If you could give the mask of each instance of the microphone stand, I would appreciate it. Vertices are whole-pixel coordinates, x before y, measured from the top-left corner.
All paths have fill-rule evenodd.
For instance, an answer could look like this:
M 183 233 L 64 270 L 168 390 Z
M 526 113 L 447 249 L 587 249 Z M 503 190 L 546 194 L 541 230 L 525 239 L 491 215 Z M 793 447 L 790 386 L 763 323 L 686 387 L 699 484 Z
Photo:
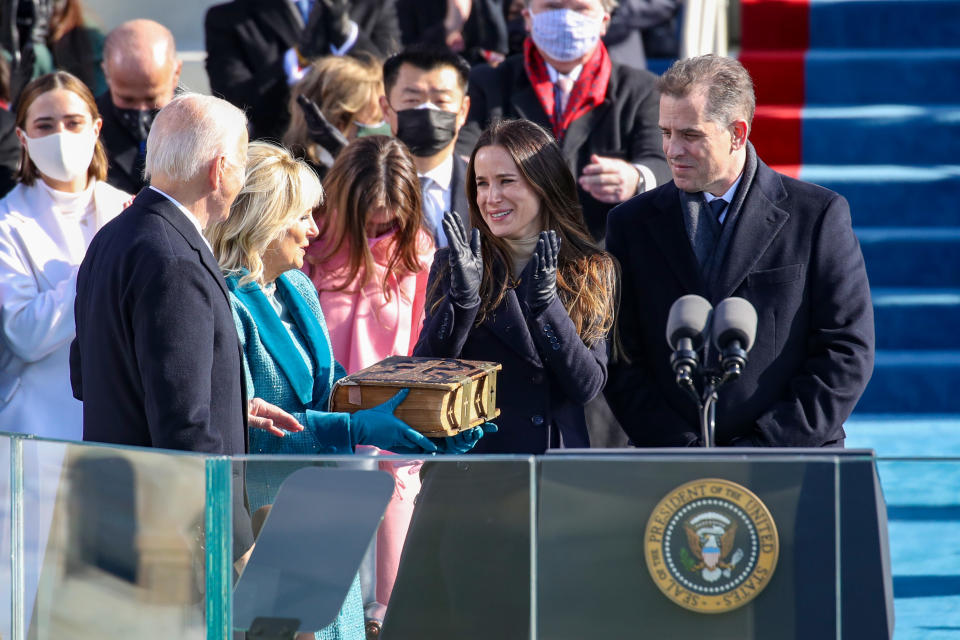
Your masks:
M 698 393 L 696 384 L 689 372 L 678 373 L 676 379 L 677 384 L 687 392 L 698 408 L 701 430 L 701 439 L 705 448 L 715 448 L 716 406 L 718 399 L 718 391 L 725 384 L 739 377 L 742 371 L 742 367 L 738 363 L 723 370 L 711 369 L 702 369 L 701 385 L 703 389 L 703 393 Z

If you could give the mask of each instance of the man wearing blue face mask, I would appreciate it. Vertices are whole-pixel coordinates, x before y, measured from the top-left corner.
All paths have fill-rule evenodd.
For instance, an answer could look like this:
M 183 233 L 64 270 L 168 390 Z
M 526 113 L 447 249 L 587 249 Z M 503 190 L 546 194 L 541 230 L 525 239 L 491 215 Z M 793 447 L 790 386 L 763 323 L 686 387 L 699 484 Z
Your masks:
M 523 16 L 528 35 L 524 43 L 524 53 L 509 57 L 497 67 L 481 66 L 474 69 L 470 79 L 471 110 L 458 142 L 458 153 L 469 153 L 482 129 L 492 121 L 503 117 L 529 119 L 552 131 L 559 142 L 571 171 L 577 176 L 581 203 L 588 227 L 596 240 L 603 241 L 607 214 L 614 205 L 671 179 L 660 145 L 658 122 L 659 99 L 653 74 L 612 62 L 601 39 L 606 31 L 616 0 L 526 0 Z
M 109 162 L 108 183 L 130 193 L 138 193 L 146 184 L 143 174 L 147 137 L 157 112 L 172 100 L 177 89 L 182 65 L 176 57 L 174 37 L 166 27 L 152 20 L 138 19 L 121 24 L 109 33 L 105 42 L 103 68 L 108 88 L 96 101 L 104 122 L 101 137 Z
M 412 46 L 386 60 L 383 70 L 385 96 L 381 98 L 382 110 L 395 136 L 407 146 L 413 156 L 420 180 L 423 196 L 424 221 L 439 249 L 448 245 L 441 223 L 445 211 L 454 211 L 460 215 L 465 228 L 470 229 L 467 200 L 464 185 L 467 163 L 454 153 L 458 134 L 465 123 L 470 106 L 470 98 L 466 95 L 470 68 L 463 58 L 446 50 L 423 46 Z

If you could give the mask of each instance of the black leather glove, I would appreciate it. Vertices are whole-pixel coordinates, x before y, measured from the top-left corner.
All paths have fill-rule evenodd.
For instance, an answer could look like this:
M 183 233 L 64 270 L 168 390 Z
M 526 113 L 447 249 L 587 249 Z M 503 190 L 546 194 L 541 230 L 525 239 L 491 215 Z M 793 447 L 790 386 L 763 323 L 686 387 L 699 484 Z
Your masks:
M 479 293 L 483 269 L 479 229 L 473 229 L 469 244 L 459 215 L 448 210 L 444 214 L 442 225 L 448 241 L 451 276 L 450 296 L 453 301 L 463 308 L 471 308 L 480 303 Z
M 299 54 L 306 59 L 313 59 L 331 54 L 330 47 L 341 48 L 351 34 L 351 20 L 349 14 L 347 0 L 316 0 L 309 16 L 298 47 Z
M 50 25 L 54 10 L 54 2 L 51 0 L 31 0 L 26 3 L 30 6 L 27 13 L 28 22 L 17 26 L 20 28 L 29 30 L 22 34 L 20 41 L 21 52 L 24 49 L 28 41 L 38 44 L 46 44 L 50 34 Z
M 559 251 L 561 241 L 554 230 L 541 232 L 534 254 L 530 261 L 533 265 L 531 282 L 527 290 L 527 303 L 532 312 L 537 313 L 546 308 L 556 296 L 557 290 L 557 270 Z
M 324 148 L 334 157 L 347 145 L 348 141 L 341 132 L 328 121 L 314 101 L 301 94 L 297 98 L 297 102 L 303 113 L 306 122 L 308 134 L 311 140 Z

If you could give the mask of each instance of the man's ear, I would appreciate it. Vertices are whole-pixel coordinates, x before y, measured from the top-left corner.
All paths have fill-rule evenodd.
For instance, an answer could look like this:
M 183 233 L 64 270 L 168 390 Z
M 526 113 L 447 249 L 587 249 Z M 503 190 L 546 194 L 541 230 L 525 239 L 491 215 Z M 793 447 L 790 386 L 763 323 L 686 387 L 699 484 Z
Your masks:
M 172 83 L 174 91 L 179 84 L 183 64 L 182 60 L 176 59 L 175 66 L 173 74 L 173 81 Z
M 736 120 L 730 125 L 731 135 L 731 142 L 733 150 L 738 150 L 746 145 L 748 130 L 748 126 L 746 121 L 741 119 L 742 120 Z
M 470 99 L 469 95 L 465 95 L 463 99 L 461 107 L 458 114 L 457 121 L 457 127 L 458 131 L 465 123 L 470 109 Z
M 398 127 L 396 113 L 393 109 L 384 95 L 379 96 L 380 107 L 383 115 L 383 119 L 390 125 L 392 134 L 396 135 Z
M 532 15 L 529 8 L 524 8 L 521 12 L 524 22 L 525 30 L 527 34 L 532 33 Z
M 209 186 L 215 191 L 219 190 L 222 179 L 223 172 L 226 167 L 226 158 L 224 155 L 220 155 L 210 162 L 208 172 L 208 178 Z

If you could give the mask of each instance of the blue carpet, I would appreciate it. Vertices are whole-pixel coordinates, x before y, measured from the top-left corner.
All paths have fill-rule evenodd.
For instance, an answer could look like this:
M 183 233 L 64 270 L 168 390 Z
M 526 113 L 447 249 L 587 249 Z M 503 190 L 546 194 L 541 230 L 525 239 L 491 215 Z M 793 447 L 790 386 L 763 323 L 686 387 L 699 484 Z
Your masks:
M 957 640 L 960 636 L 960 548 L 951 542 L 960 524 L 960 415 L 919 417 L 914 415 L 873 415 L 857 414 L 846 423 L 847 447 L 875 449 L 880 457 L 878 469 L 887 505 L 894 586 L 896 622 L 895 640 Z
M 863 106 L 805 106 L 802 111 L 802 144 L 804 163 L 855 165 L 865 162 L 897 165 L 905 160 L 921 160 L 927 164 L 949 164 L 957 162 L 956 149 L 960 148 L 960 113 L 955 106 L 928 105 L 880 104 Z M 956 71 L 960 78 L 960 66 Z
M 958 199 L 960 195 L 960 165 L 853 164 L 840 166 L 827 164 L 805 164 L 800 170 L 800 178 L 832 189 L 843 195 L 849 202 L 854 225 L 860 227 L 887 227 L 905 224 L 913 227 L 934 226 L 953 226 L 960 222 Z M 922 201 L 922 207 L 918 207 L 918 200 Z M 903 156 L 898 162 L 908 160 Z
M 861 48 L 956 47 L 960 42 L 960 5 L 950 0 L 858 0 L 854 9 L 849 1 L 827 0 L 811 0 L 810 23 L 810 47 L 816 49 L 839 48 Z

